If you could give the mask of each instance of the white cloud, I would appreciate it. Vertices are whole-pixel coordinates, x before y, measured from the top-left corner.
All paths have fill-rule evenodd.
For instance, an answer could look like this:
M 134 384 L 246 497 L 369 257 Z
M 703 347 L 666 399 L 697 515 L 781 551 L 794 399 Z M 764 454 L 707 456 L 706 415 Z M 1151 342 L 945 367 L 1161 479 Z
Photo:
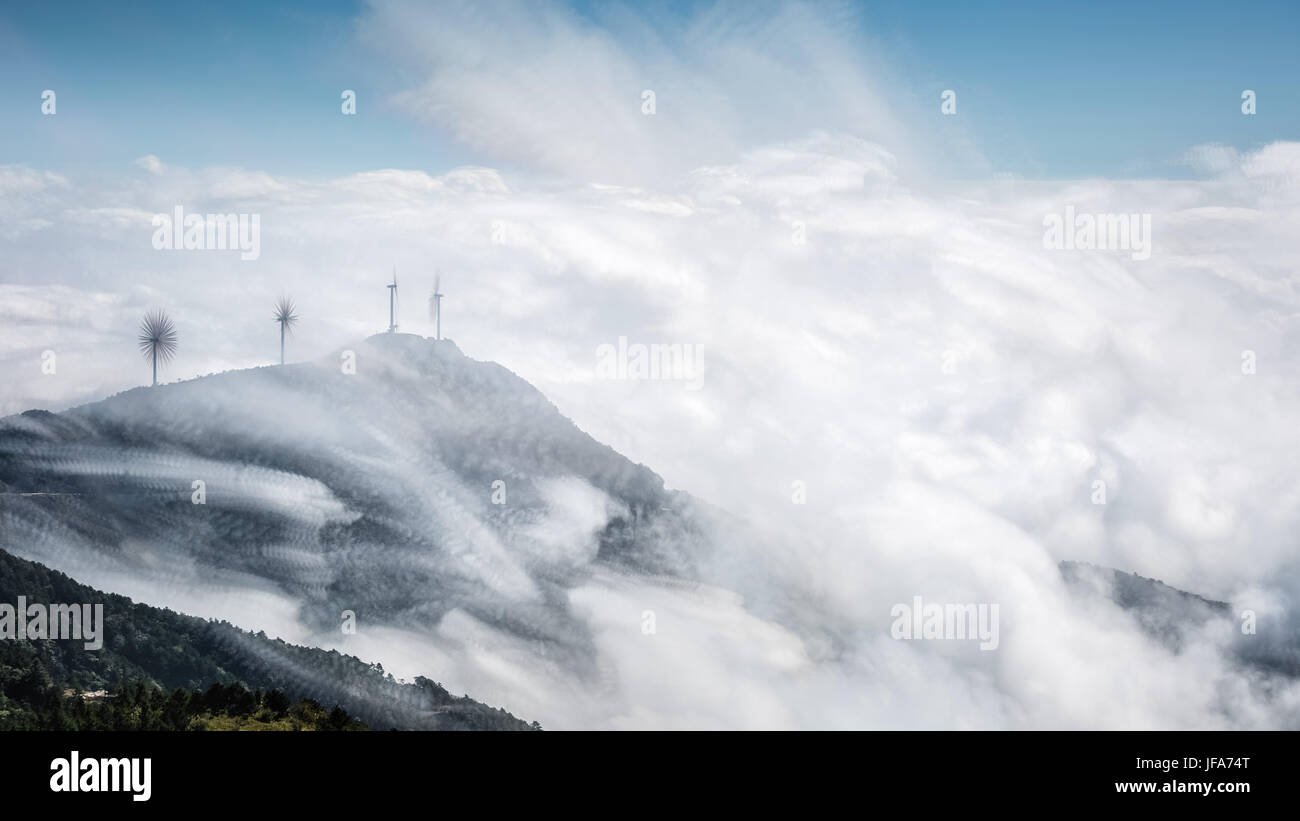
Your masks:
M 162 174 L 165 171 L 166 167 L 157 156 L 150 154 L 136 159 L 133 164 L 151 174 L 156 175 Z

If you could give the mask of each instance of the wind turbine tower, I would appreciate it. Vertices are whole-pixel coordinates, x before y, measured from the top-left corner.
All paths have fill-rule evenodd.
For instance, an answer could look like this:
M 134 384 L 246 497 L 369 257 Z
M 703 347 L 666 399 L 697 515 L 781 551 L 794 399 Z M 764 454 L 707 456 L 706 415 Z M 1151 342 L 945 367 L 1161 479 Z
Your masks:
M 435 321 L 436 329 L 436 339 L 441 340 L 440 321 L 441 314 L 440 305 L 443 295 L 440 291 L 440 275 L 435 275 L 435 286 L 430 298 L 430 307 Z
M 395 321 L 395 302 L 397 286 L 397 279 L 394 265 L 393 278 L 392 283 L 387 286 L 390 291 L 390 324 L 388 328 L 388 333 L 395 333 L 397 329 Z

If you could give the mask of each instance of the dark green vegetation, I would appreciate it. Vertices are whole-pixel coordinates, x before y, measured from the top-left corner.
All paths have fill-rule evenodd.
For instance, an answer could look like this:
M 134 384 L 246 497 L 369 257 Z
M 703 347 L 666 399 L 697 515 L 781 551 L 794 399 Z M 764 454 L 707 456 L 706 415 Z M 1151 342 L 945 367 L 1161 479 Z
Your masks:
M 13 687 L 15 698 L 7 698 L 0 708 L 0 730 L 117 731 L 226 731 L 332 731 L 369 729 L 337 705 L 331 710 L 308 698 L 293 704 L 282 691 L 249 691 L 240 684 L 213 684 L 206 692 L 179 688 L 167 693 L 142 681 L 112 691 L 85 693 L 42 686 L 39 668 L 33 667 L 26 672 L 35 676 Z
M 210 621 L 133 602 L 126 597 L 99 592 L 46 567 L 0 550 L 0 601 L 14 603 L 21 594 L 28 602 L 104 604 L 104 645 L 98 652 L 85 650 L 80 640 L 0 640 L 0 729 L 54 727 L 97 729 L 288 729 L 390 729 L 523 730 L 531 726 L 502 710 L 489 707 L 464 696 L 454 697 L 438 683 L 419 676 L 413 684 L 399 682 L 379 666 L 340 653 L 299 646 L 238 629 L 227 622 Z M 109 691 L 101 698 L 84 698 L 76 692 Z

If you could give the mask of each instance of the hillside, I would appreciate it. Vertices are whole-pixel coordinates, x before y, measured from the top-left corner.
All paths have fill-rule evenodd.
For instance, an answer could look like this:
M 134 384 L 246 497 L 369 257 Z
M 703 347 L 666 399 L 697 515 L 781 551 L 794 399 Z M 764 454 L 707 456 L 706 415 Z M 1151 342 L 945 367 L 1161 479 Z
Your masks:
M 219 591 L 270 587 L 294 603 L 308 631 L 337 633 L 342 612 L 351 611 L 368 625 L 429 632 L 453 611 L 544 646 L 575 670 L 590 662 L 590 636 L 570 612 L 566 592 L 584 581 L 594 565 L 693 579 L 709 557 L 714 514 L 684 494 L 667 491 L 658 476 L 584 434 L 531 385 L 497 364 L 470 360 L 453 343 L 404 334 L 381 334 L 312 363 L 234 371 L 152 388 L 138 388 L 64 413 L 32 411 L 0 420 L 0 547 L 87 580 L 128 577 L 170 590 L 188 585 Z
M 30 705 L 42 702 L 52 692 L 113 690 L 145 682 L 163 689 L 209 690 L 214 685 L 240 685 L 246 689 L 279 690 L 291 701 L 312 700 L 327 708 L 336 705 L 375 729 L 465 730 L 476 729 L 529 729 L 528 725 L 510 714 L 463 697 L 454 697 L 433 680 L 419 679 L 413 685 L 396 681 L 381 668 L 336 652 L 298 646 L 237 629 L 228 623 L 211 621 L 137 603 L 127 598 L 94 590 L 58 572 L 0 551 L 0 601 L 13 604 L 23 595 L 28 602 L 104 604 L 104 644 L 99 651 L 84 650 L 81 640 L 0 641 L 0 713 L 6 701 Z
M 1175 650 L 1181 649 L 1187 631 L 1200 626 L 1212 619 L 1232 617 L 1229 603 L 1207 599 L 1175 588 L 1156 580 L 1110 568 L 1100 567 L 1091 564 L 1067 561 L 1060 564 L 1062 576 L 1073 590 L 1084 592 L 1095 592 L 1106 596 L 1134 617 L 1145 632 Z
M 1231 604 L 1206 598 L 1140 575 L 1086 563 L 1065 561 L 1060 563 L 1061 573 L 1071 590 L 1080 596 L 1101 596 L 1109 599 L 1132 616 L 1143 631 L 1175 652 L 1181 652 L 1187 644 L 1190 634 L 1208 625 L 1230 626 L 1231 653 L 1241 662 L 1262 672 L 1300 678 L 1300 632 L 1284 624 L 1248 633 L 1238 629 L 1241 623 Z

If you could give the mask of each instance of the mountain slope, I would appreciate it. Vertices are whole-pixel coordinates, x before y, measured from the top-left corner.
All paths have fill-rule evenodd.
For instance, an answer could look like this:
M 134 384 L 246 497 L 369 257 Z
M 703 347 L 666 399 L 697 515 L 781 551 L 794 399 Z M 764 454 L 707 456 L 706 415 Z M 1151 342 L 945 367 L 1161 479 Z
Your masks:
M 659 477 L 584 434 L 534 388 L 499 365 L 469 360 L 453 344 L 405 334 L 381 334 L 314 363 L 230 372 L 154 388 L 139 388 L 59 414 L 31 411 L 0 422 L 0 547 L 87 579 L 127 574 L 174 586 L 192 584 L 218 590 L 269 584 L 300 607 L 299 618 L 312 630 L 337 632 L 345 610 L 362 624 L 430 631 L 455 611 L 543 645 L 547 653 L 577 669 L 590 661 L 589 635 L 569 610 L 566 593 L 598 565 L 692 578 L 709 551 L 713 513 L 683 494 L 666 491 Z
M 1104 597 L 1129 613 L 1144 632 L 1175 652 L 1181 652 L 1186 646 L 1192 633 L 1208 625 L 1228 628 L 1232 652 L 1239 661 L 1264 672 L 1300 678 L 1300 635 L 1293 629 L 1275 629 L 1251 632 L 1241 630 L 1234 619 L 1238 617 L 1230 603 L 1209 599 L 1136 574 L 1086 563 L 1065 561 L 1060 563 L 1060 570 L 1069 588 L 1078 595 Z
M 1135 618 L 1145 632 L 1175 650 L 1181 649 L 1187 631 L 1199 627 L 1212 619 L 1231 617 L 1231 606 L 1227 603 L 1204 598 L 1139 575 L 1085 563 L 1065 561 L 1060 563 L 1061 574 L 1071 589 L 1082 592 L 1096 592 L 1108 598 Z
M 325 705 L 338 705 L 376 729 L 529 729 L 523 720 L 465 697 L 455 698 L 435 682 L 420 678 L 412 685 L 396 681 L 381 668 L 336 652 L 296 646 L 238 629 L 227 623 L 205 620 L 146 605 L 87 587 L 58 572 L 0 551 L 0 601 L 15 604 L 22 595 L 30 603 L 103 604 L 103 648 L 87 651 L 80 640 L 0 641 L 0 694 L 18 699 L 38 697 L 45 688 L 74 688 L 89 691 L 112 689 L 141 681 L 151 681 L 166 689 L 206 689 L 214 684 L 240 683 L 249 688 L 283 691 L 292 700 L 313 699 Z

